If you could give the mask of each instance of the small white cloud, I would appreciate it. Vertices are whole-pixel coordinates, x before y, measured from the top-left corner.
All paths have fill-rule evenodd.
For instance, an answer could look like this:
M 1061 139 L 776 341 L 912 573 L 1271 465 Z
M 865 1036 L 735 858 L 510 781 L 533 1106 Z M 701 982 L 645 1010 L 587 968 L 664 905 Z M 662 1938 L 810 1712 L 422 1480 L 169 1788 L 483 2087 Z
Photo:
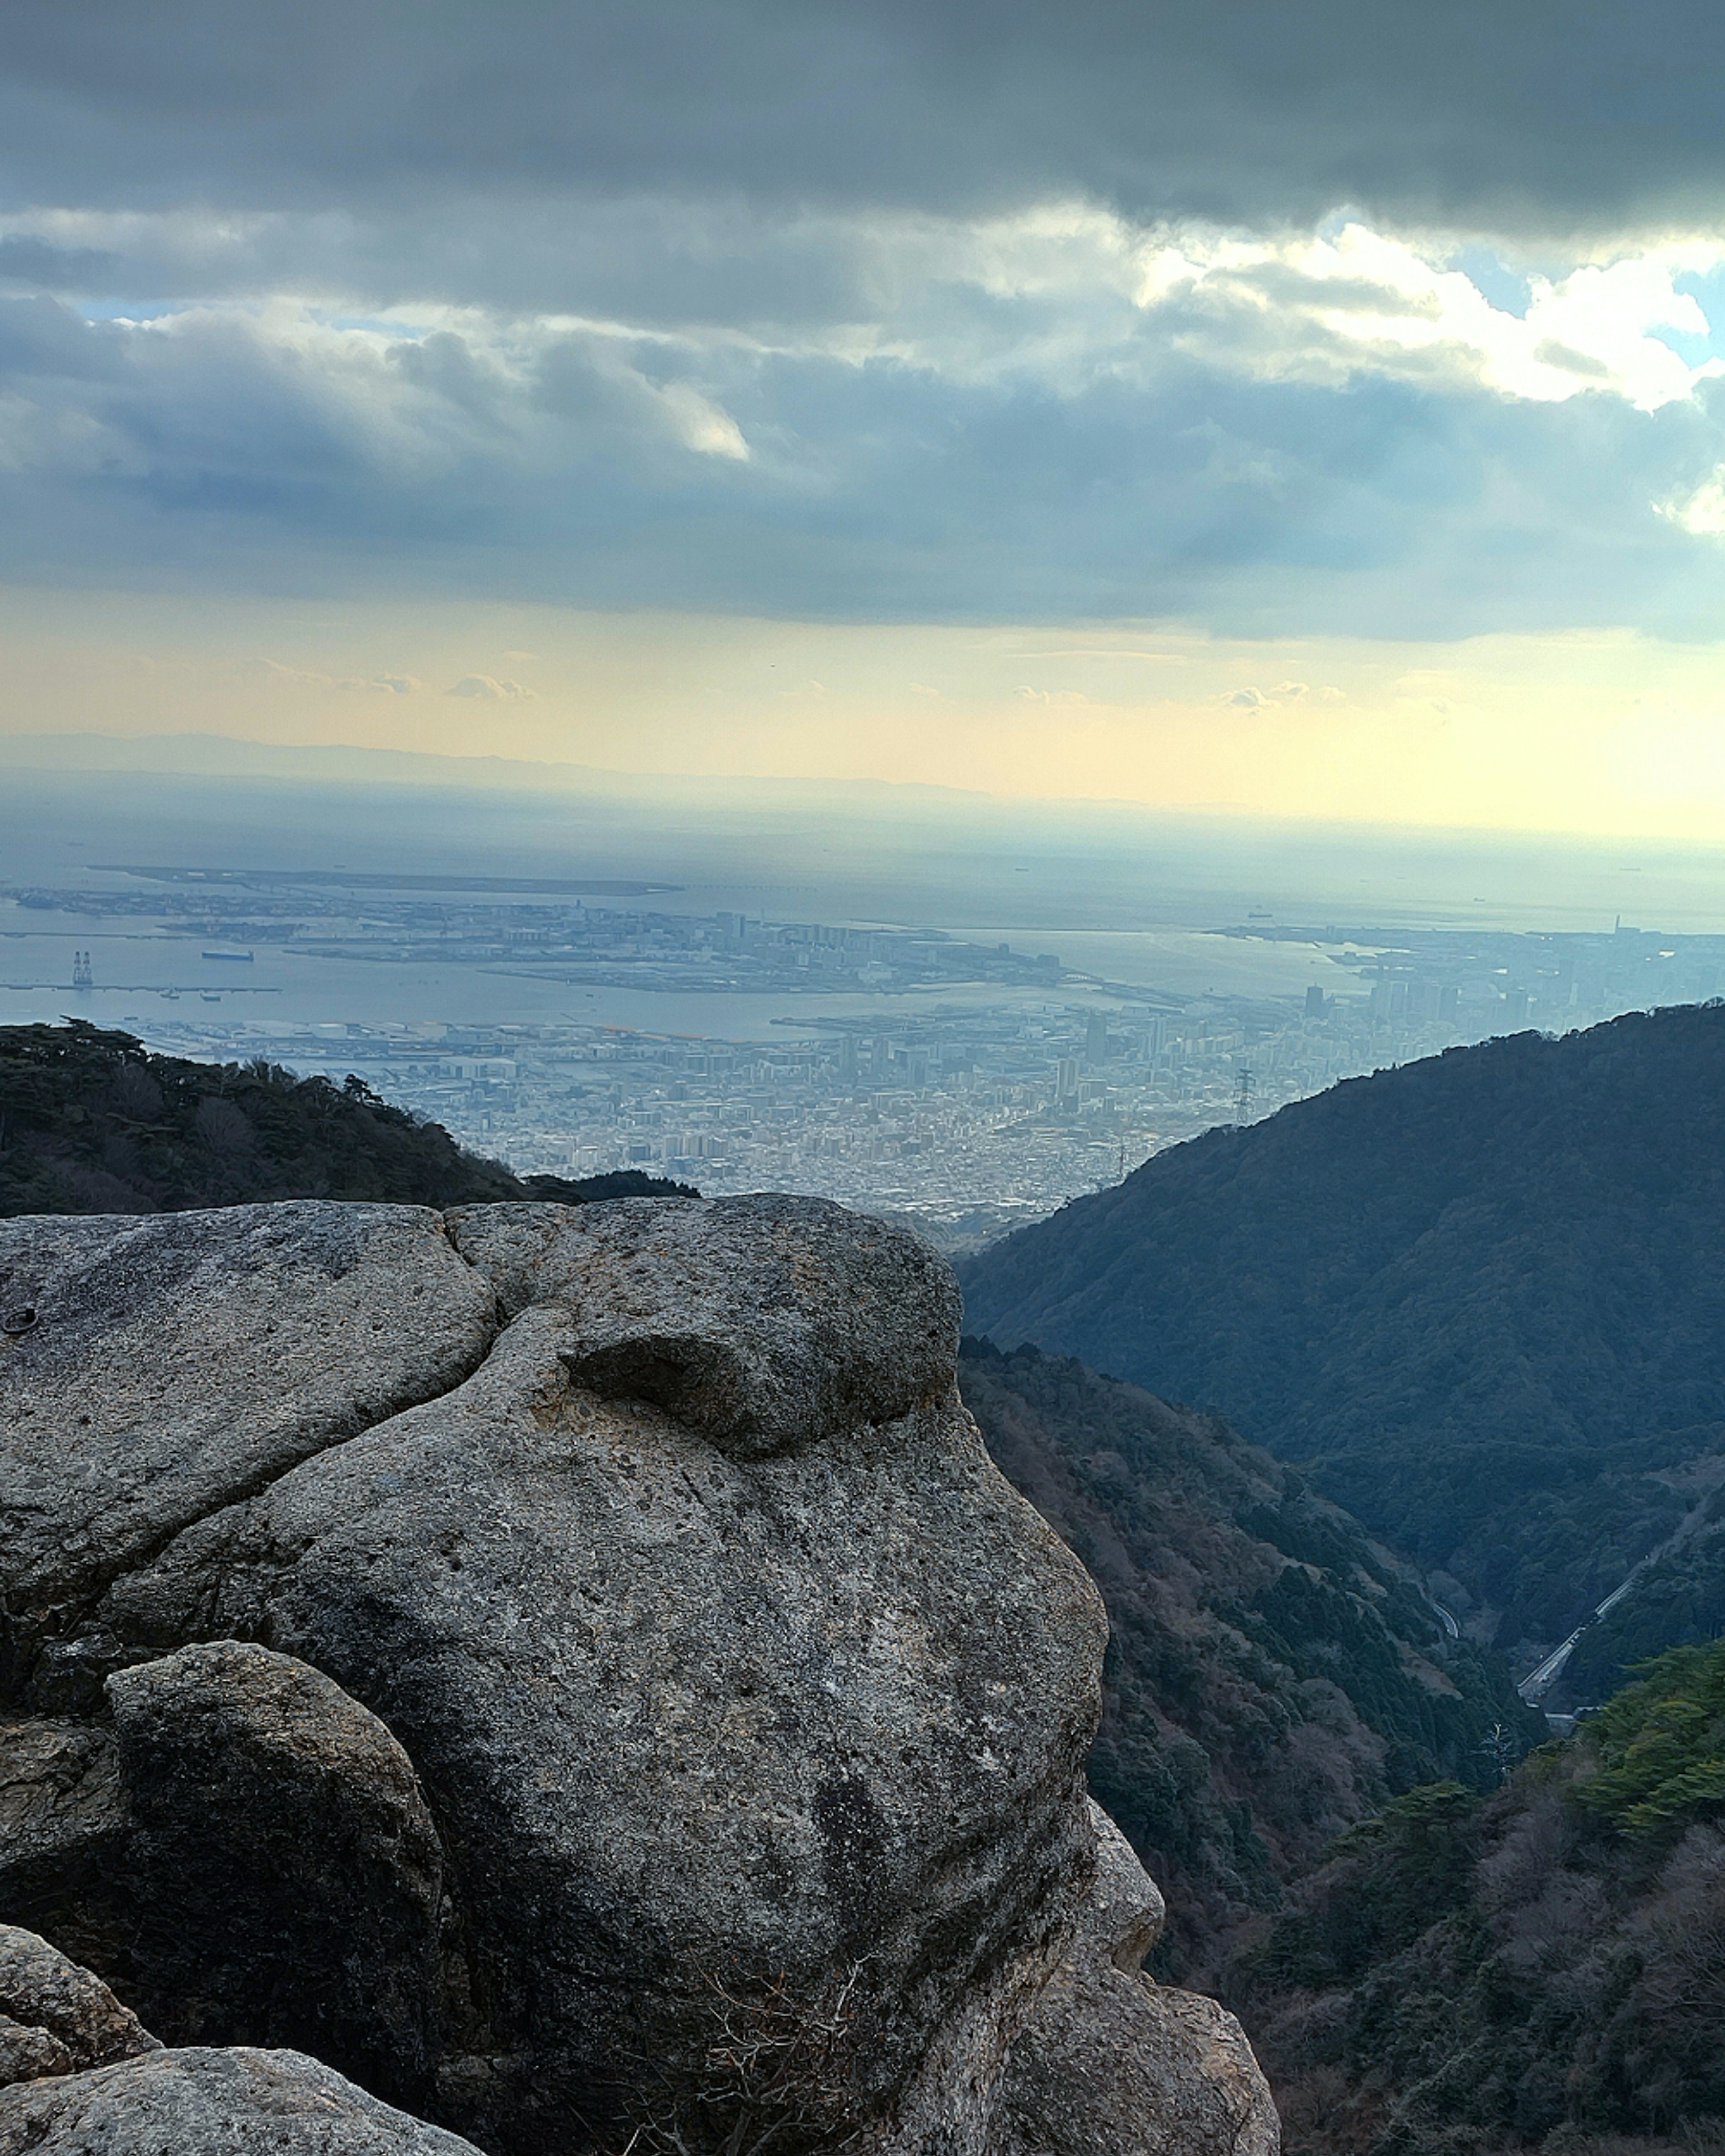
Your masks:
M 1247 685 L 1223 695 L 1220 700 L 1226 707 L 1251 711 L 1269 710 L 1300 706 L 1309 699 L 1327 702 L 1339 701 L 1342 692 L 1331 687 L 1321 687 L 1314 691 L 1310 684 L 1290 680 L 1281 683 L 1267 691 L 1255 685 Z
M 920 681 L 912 680 L 909 685 L 911 693 L 920 696 L 938 698 L 942 693 L 938 689 Z
M 1069 707 L 1087 706 L 1091 700 L 1081 692 L 1070 690 L 1045 690 L 1023 685 L 1012 692 L 1020 699 L 1043 706 Z
M 448 695 L 481 700 L 509 701 L 531 699 L 536 692 L 516 681 L 473 673 L 463 677 L 444 692 Z
M 256 656 L 241 662 L 239 670 L 252 679 L 274 685 L 312 687 L 327 690 L 336 685 L 333 677 L 323 673 L 296 668 L 264 656 Z
M 1028 658 L 1051 660 L 1073 659 L 1106 661 L 1142 661 L 1162 665 L 1186 665 L 1194 663 L 1190 655 L 1158 650 L 1088 646 L 1044 649 L 1019 654 Z
M 1654 505 L 1656 514 L 1697 537 L 1725 537 L 1725 465 L 1717 468 L 1712 476 L 1686 496 L 1676 496 Z
M 404 675 L 382 673 L 367 677 L 347 677 L 336 685 L 344 691 L 377 694 L 406 695 L 427 685 L 416 678 Z

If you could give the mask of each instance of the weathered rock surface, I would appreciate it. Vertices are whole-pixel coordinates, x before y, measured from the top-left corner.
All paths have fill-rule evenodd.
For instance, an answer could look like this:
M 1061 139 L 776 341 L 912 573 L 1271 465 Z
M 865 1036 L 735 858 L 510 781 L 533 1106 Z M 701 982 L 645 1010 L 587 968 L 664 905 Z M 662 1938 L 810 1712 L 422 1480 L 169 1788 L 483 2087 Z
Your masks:
M 1244 2065 L 1113 1956 L 1152 1926 L 1153 1887 L 1098 1846 L 1082 1791 L 1103 1637 L 1100 1604 L 1082 1569 L 992 1466 L 953 1387 L 957 1306 L 948 1270 L 916 1239 L 816 1201 L 774 1199 L 472 1208 L 455 1214 L 305 1205 L 145 1220 L 9 1222 L 0 1255 L 44 1314 L 0 1356 L 8 1502 L 23 1532 L 0 1542 L 21 1749 L 17 1809 L 33 1823 L 32 1906 L 105 1909 L 104 1970 L 170 2042 L 295 2043 L 507 2153 L 716 2147 L 725 2134 L 902 2156 L 1060 2156 L 1075 2141 L 1035 2140 L 1065 2071 L 1091 2111 L 1095 2148 L 1259 2156 Z M 150 2103 L 242 2102 L 256 2072 L 204 2051 L 166 2055 Z M 1103 2052 L 1142 2040 L 1160 2064 L 1101 2079 Z M 1154 2138 L 1172 2102 L 1184 2138 Z
M 123 2061 L 162 2048 L 101 1979 L 28 1930 L 0 1923 L 0 2087 L 48 2075 L 63 2075 Z
M 458 1382 L 480 1363 L 493 1332 L 493 1299 L 485 1282 L 454 1253 L 437 1214 L 422 1209 L 306 1203 L 151 1217 L 14 1218 L 0 1222 L 0 1300 L 27 1328 L 0 1333 L 6 1440 L 0 1455 L 0 1514 L 7 1530 L 4 1584 L 13 1654 L 36 1649 L 34 1699 L 47 1709 L 89 1705 L 89 1684 L 100 1685 L 101 1641 L 67 1641 L 65 1618 L 122 1570 L 218 1506 L 249 1496 L 300 1460 Z
M 121 2065 L 0 2090 L 0 2156 L 479 2156 L 470 2143 L 377 2101 L 318 2061 L 290 2051 L 169 2049 Z
M 62 1719 L 0 1720 L 0 1912 L 34 1929 L 50 1931 L 78 1959 L 110 1958 L 121 1921 L 106 1886 L 123 1865 L 129 1822 L 112 1731 L 98 1724 Z
M 1277 2156 L 1281 2131 L 1268 2087 L 1238 2022 L 1213 1999 L 1155 1984 L 1139 1967 L 1161 1930 L 1163 1897 L 1113 1823 L 1091 1806 L 1099 1845 L 1096 1884 L 1069 1951 L 1013 2047 L 1004 2081 L 999 2119 L 1001 2156 L 1188 2156 L 1190 2151 L 1227 2152 L 1227 2156 Z
M 107 1685 L 134 1827 L 128 1862 L 136 1888 L 129 1961 L 132 1987 L 146 2020 L 170 2016 L 180 2039 L 208 2043 L 255 2040 L 312 2053 L 393 2098 L 425 2100 L 437 2044 L 443 1864 L 438 1837 L 410 1760 L 384 1725 L 319 1671 L 257 1645 L 226 1641 L 193 1646 L 110 1676 Z
M 645 1400 L 665 1409 L 732 1457 L 753 1458 L 798 1449 L 865 1424 L 891 1423 L 950 1389 L 962 1307 L 951 1268 L 915 1239 L 820 1201 L 769 1197 L 722 1208 L 687 1200 L 570 1209 L 511 1204 L 467 1208 L 449 1215 L 454 1245 L 494 1285 L 507 1315 L 545 1305 L 567 1311 L 575 1329 L 570 1375 L 603 1396 Z

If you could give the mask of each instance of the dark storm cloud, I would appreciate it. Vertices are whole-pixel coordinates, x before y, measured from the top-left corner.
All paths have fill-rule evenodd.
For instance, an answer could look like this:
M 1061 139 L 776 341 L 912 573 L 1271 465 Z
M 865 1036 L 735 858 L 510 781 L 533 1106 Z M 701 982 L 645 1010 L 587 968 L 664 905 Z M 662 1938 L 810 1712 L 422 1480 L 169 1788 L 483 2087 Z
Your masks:
M 1112 201 L 1136 217 L 1189 214 L 1262 224 L 1305 219 L 1348 200 L 1389 218 L 1541 233 L 1712 214 L 1725 185 L 1725 15 L 1708 0 L 1459 0 L 1402 6 L 1376 0 L 1219 0 L 1179 6 L 1135 0 L 870 0 L 862 6 L 800 0 L 297 0 L 294 7 L 235 8 L 229 0 L 10 0 L 0 114 L 0 182 L 14 201 L 276 208 L 321 204 L 409 209 L 431 194 L 463 197 L 649 190 L 832 204 L 886 203 L 967 211 L 1069 192 Z

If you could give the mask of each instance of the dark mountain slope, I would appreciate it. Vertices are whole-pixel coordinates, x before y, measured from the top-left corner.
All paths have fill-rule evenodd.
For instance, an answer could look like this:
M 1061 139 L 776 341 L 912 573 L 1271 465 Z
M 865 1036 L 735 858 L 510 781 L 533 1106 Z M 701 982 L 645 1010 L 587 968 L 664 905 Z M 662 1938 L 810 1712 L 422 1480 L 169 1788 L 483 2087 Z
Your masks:
M 1503 1642 L 1557 1640 L 1681 1520 L 1691 1497 L 1666 1478 L 1725 1445 L 1725 1009 L 1707 1005 L 1634 1015 L 1561 1040 L 1522 1034 L 1343 1084 L 1244 1131 L 1218 1131 L 1153 1158 L 1119 1187 L 1070 1205 L 963 1265 L 970 1326 L 1008 1343 L 1028 1338 L 1224 1413 L 1249 1437 L 1309 1466 L 1320 1487 L 1430 1567 L 1448 1568 L 1480 1616 L 1502 1611 Z
M 65 1024 L 0 1028 L 0 1217 L 33 1213 L 149 1213 L 307 1197 L 444 1205 L 498 1199 L 552 1199 L 572 1203 L 592 1198 L 670 1193 L 681 1187 L 629 1173 L 573 1183 L 546 1176 L 522 1181 L 501 1165 L 465 1153 L 447 1132 L 380 1099 L 357 1077 L 341 1086 L 263 1064 L 213 1065 L 151 1054 L 132 1036 L 74 1020 Z
M 963 1394 L 999 1465 L 1086 1563 L 1104 1594 L 1111 1620 L 1103 1727 L 1091 1759 L 1091 1784 L 1167 1888 L 1173 1918 L 1160 1955 L 1164 1973 L 1214 1979 L 1244 1918 L 1279 1903 L 1285 1881 L 1309 1866 L 1332 1835 L 1409 1786 L 1445 1774 L 1484 1784 L 1496 1773 L 1485 1748 L 1494 1723 L 1504 1724 L 1513 1752 L 1544 1737 L 1543 1723 L 1519 1707 L 1500 1659 L 1450 1641 L 1420 1591 L 1348 1516 L 1217 1420 L 1175 1409 L 1142 1390 L 1030 1348 L 1008 1357 L 973 1341 L 960 1363 Z
M 1634 2156 L 1637 2150 L 1717 2152 L 1725 2141 L 1725 1643 L 1669 1651 L 1565 1743 L 1543 1748 L 1486 1802 L 1450 1783 L 1414 1791 L 1348 1835 L 1296 1892 L 1263 1948 L 1235 1975 L 1235 1999 L 1277 2088 L 1290 2156 L 1478 2156 L 1531 2146 L 1574 2156 Z

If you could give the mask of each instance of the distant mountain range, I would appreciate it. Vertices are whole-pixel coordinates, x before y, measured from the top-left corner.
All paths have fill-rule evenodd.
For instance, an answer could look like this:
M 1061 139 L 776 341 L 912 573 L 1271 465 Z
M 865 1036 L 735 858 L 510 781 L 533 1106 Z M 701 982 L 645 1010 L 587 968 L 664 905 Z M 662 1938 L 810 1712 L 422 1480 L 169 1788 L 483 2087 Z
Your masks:
M 667 795 L 692 796 L 710 804 L 742 801 L 838 801 L 863 808 L 890 802 L 896 808 L 986 803 L 989 797 L 978 792 L 923 783 L 857 778 L 831 779 L 649 773 L 495 755 L 460 755 L 338 743 L 278 743 L 198 732 L 131 736 L 81 731 L 62 733 L 0 734 L 0 768 L 49 772 L 136 772 L 196 777 L 259 778 L 319 783 L 430 786 L 470 790 L 557 791 L 665 800 Z
M 1634 1014 L 1562 1040 L 1520 1034 L 1344 1083 L 1242 1131 L 1219 1130 L 1158 1156 L 1123 1182 L 996 1245 L 962 1266 L 970 1328 L 1009 1347 L 1026 1339 L 1222 1414 L 1428 1570 L 1438 1595 L 1475 1636 L 1528 1657 L 1559 1642 L 1647 1558 L 1608 1619 L 1583 1634 L 1552 1698 L 1576 1704 L 1615 1688 L 1625 1660 L 1725 1628 L 1725 1537 L 1712 1497 L 1725 1476 L 1725 1008 L 1710 1005 Z

